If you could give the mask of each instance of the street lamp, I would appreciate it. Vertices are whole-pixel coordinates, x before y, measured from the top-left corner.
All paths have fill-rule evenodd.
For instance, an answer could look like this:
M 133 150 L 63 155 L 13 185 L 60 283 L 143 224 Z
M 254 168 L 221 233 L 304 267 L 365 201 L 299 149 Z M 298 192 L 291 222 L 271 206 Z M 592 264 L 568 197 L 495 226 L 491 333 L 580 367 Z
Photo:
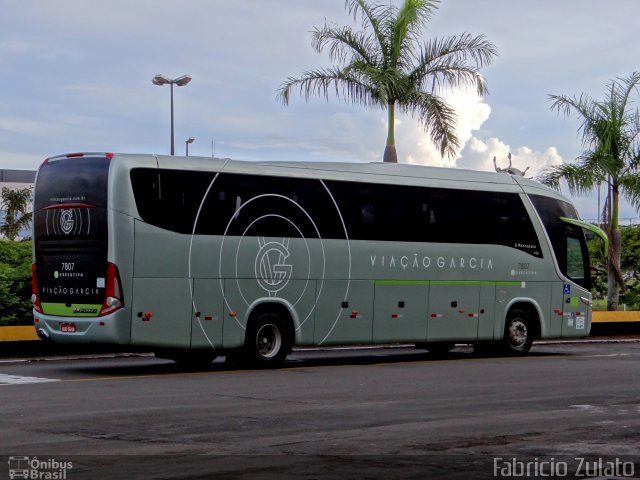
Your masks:
M 195 139 L 194 137 L 189 137 L 185 142 L 186 152 L 186 156 L 189 156 L 189 144 L 193 143 Z
M 181 86 L 185 86 L 191 81 L 192 77 L 189 75 L 184 75 L 174 79 L 170 79 L 162 74 L 158 74 L 153 77 L 152 82 L 153 84 L 161 86 L 167 84 L 169 84 L 171 88 L 171 155 L 173 156 L 175 152 L 174 145 L 174 113 L 173 90 L 173 85 Z

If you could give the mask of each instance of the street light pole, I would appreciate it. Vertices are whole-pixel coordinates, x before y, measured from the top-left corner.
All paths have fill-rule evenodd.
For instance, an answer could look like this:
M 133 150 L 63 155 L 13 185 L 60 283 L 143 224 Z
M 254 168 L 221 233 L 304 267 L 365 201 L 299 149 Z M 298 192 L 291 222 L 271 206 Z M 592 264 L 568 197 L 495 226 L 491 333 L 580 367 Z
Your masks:
M 181 86 L 185 86 L 191 81 L 192 77 L 189 75 L 184 75 L 174 79 L 170 79 L 162 74 L 157 74 L 152 78 L 152 83 L 156 85 L 161 86 L 166 84 L 170 84 L 170 109 L 171 115 L 170 119 L 171 131 L 170 139 L 171 145 L 171 155 L 175 155 L 174 138 L 174 94 L 173 89 L 174 85 Z
M 189 157 L 189 144 L 193 143 L 195 139 L 194 137 L 190 137 L 185 142 L 185 146 L 186 154 L 185 156 Z
M 174 98 L 174 84 L 170 82 L 170 155 L 174 157 Z

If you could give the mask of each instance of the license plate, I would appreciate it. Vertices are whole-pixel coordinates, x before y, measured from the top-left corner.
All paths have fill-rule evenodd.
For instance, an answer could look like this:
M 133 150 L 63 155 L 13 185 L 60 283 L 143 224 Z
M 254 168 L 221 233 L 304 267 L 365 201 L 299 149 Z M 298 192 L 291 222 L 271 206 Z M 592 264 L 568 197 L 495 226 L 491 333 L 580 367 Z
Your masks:
M 62 332 L 71 333 L 75 333 L 76 331 L 76 324 L 74 323 L 61 323 L 60 326 L 60 331 Z

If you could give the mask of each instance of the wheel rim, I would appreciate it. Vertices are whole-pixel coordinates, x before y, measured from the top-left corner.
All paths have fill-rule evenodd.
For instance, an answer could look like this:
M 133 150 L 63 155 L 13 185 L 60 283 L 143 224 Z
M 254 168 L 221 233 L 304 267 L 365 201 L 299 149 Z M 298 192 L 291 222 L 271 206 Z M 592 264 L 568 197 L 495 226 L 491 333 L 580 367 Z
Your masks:
M 276 356 L 280 351 L 282 343 L 282 336 L 279 328 L 273 324 L 265 324 L 260 327 L 256 334 L 256 350 L 259 354 L 261 356 L 265 358 L 271 358 Z
M 528 328 L 526 324 L 523 320 L 519 319 L 514 319 L 509 326 L 509 341 L 512 346 L 517 348 L 523 346 L 527 342 L 528 336 Z

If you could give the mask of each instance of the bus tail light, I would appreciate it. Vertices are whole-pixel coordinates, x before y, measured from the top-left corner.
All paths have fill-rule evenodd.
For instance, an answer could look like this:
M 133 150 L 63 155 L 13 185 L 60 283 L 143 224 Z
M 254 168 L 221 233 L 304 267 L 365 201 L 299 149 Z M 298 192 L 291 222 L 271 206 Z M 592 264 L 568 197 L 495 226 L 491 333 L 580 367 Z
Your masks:
M 46 165 L 50 162 L 54 162 L 59 160 L 72 158 L 95 157 L 103 157 L 110 161 L 113 158 L 114 154 L 109 152 L 103 153 L 91 152 L 83 153 L 77 152 L 79 153 L 74 153 L 64 154 L 46 158 L 43 160 L 42 165 Z
M 36 270 L 36 264 L 32 262 L 32 294 L 31 298 L 35 311 L 39 313 L 43 313 L 43 312 L 39 296 L 38 288 L 38 284 Z
M 100 314 L 101 317 L 112 313 L 119 309 L 124 307 L 124 301 L 121 282 L 118 267 L 112 263 L 107 263 L 107 268 L 105 290 L 105 296 Z

